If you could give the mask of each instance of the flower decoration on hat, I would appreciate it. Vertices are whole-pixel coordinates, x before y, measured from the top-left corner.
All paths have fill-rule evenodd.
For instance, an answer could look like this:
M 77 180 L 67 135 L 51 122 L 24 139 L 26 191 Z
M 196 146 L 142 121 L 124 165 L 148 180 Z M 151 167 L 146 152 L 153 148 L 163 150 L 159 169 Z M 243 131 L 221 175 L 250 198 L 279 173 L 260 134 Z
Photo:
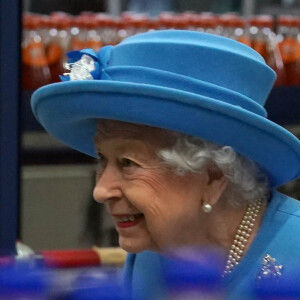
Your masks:
M 59 77 L 63 81 L 89 80 L 98 80 L 102 79 L 102 76 L 105 71 L 106 64 L 101 61 L 101 55 L 95 53 L 93 49 L 86 48 L 80 51 L 72 51 L 67 53 L 68 62 L 64 64 L 65 68 L 71 72 L 62 74 L 64 75 Z M 99 54 L 102 50 L 106 49 L 100 49 Z

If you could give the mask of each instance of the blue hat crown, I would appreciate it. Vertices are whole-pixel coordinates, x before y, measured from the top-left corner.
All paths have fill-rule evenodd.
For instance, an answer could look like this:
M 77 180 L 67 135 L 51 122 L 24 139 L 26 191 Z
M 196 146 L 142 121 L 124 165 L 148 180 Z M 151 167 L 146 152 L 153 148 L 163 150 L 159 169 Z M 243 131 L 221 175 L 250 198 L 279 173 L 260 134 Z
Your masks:
M 116 47 L 110 47 L 99 51 L 98 57 L 105 60 L 107 80 L 148 84 L 170 88 L 197 94 L 236 105 L 262 116 L 267 116 L 263 106 L 276 78 L 275 72 L 265 64 L 264 59 L 255 51 L 249 47 L 233 40 L 210 34 L 185 31 L 171 30 L 167 31 L 157 31 L 136 35 L 125 40 Z

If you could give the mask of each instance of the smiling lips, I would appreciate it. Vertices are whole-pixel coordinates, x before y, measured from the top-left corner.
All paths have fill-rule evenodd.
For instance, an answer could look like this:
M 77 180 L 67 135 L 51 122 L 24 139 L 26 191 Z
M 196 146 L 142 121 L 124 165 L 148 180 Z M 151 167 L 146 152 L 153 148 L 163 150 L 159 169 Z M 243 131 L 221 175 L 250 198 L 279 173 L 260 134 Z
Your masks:
M 131 227 L 139 223 L 144 215 L 141 213 L 138 214 L 129 214 L 111 215 L 113 216 L 117 226 L 121 228 L 126 228 Z

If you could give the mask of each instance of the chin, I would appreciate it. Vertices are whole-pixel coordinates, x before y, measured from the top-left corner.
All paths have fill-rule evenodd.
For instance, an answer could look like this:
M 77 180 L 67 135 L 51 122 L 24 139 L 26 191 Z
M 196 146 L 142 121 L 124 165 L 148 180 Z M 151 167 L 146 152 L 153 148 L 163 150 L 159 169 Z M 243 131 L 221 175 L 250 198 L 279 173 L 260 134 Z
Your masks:
M 148 250 L 154 250 L 153 247 L 150 246 L 152 245 L 146 242 L 147 241 L 137 240 L 133 240 L 126 238 L 119 237 L 119 244 L 122 249 L 130 253 L 137 253 Z

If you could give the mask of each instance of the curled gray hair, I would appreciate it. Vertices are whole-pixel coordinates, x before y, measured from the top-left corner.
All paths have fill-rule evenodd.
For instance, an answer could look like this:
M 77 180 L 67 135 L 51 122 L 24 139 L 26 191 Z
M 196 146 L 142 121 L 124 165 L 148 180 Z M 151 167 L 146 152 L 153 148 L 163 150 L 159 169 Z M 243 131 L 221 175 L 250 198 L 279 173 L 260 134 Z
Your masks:
M 167 164 L 173 166 L 179 175 L 183 175 L 188 172 L 200 172 L 208 168 L 220 170 L 228 180 L 228 185 L 222 196 L 223 199 L 228 201 L 232 206 L 240 206 L 249 204 L 259 199 L 264 200 L 268 198 L 270 189 L 269 182 L 267 175 L 261 171 L 257 164 L 245 157 L 236 153 L 231 146 L 219 146 L 213 143 L 202 140 L 202 139 L 177 133 L 173 133 L 177 136 L 175 144 L 169 149 L 163 149 L 158 152 L 159 157 Z

